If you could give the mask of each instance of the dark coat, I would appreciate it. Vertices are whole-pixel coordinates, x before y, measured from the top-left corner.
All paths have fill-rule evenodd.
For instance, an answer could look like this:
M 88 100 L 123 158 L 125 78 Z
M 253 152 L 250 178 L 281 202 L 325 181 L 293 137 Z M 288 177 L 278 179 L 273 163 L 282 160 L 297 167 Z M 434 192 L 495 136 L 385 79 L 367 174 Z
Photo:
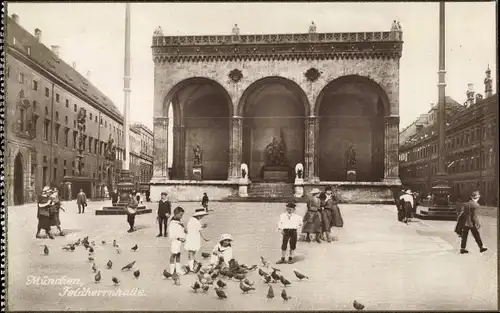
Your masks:
M 168 200 L 164 201 L 160 200 L 158 206 L 158 216 L 164 217 L 166 214 L 171 215 L 171 202 Z
M 457 219 L 457 223 L 455 228 L 455 232 L 460 235 L 465 227 L 472 228 L 479 228 L 480 226 L 479 220 L 476 211 L 480 207 L 475 201 L 471 200 L 461 206 L 459 215 Z
M 319 199 L 315 198 L 311 198 L 308 203 L 307 206 L 308 209 L 303 219 L 303 226 L 302 233 L 318 233 L 322 232 L 322 222 L 321 213 L 319 212 L 321 203 Z
M 325 209 L 331 210 L 331 214 L 330 227 L 343 227 L 343 219 L 341 213 L 341 212 L 338 206 L 338 202 L 337 198 L 333 195 L 332 194 L 332 198 L 327 200 L 325 204 Z

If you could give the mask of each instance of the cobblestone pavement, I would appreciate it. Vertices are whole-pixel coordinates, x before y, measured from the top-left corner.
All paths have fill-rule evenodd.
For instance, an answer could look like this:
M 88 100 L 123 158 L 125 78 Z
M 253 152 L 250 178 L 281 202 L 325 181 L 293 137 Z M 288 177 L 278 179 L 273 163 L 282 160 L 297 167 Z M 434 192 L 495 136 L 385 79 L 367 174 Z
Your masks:
M 297 252 L 299 261 L 292 265 L 277 265 L 292 283 L 287 289 L 290 300 L 284 303 L 279 297 L 282 288 L 277 283 L 273 287 L 277 297 L 271 300 L 265 299 L 268 288 L 253 271 L 249 278 L 256 281 L 256 290 L 243 295 L 235 282 L 228 281 L 228 299 L 218 301 L 212 288 L 207 294 L 196 294 L 188 287 L 196 280 L 194 275 L 181 276 L 181 286 L 174 286 L 171 280 L 164 280 L 161 272 L 168 267 L 169 247 L 167 238 L 155 238 L 158 230 L 155 218 L 156 204 L 151 204 L 154 213 L 138 216 L 136 222 L 137 232 L 128 234 L 125 216 L 95 216 L 93 211 L 110 202 L 92 202 L 85 214 L 78 215 L 75 203 L 65 203 L 66 213 L 61 213 L 61 221 L 68 235 L 54 240 L 34 238 L 37 223 L 35 205 L 27 205 L 8 208 L 8 304 L 10 310 L 227 310 L 352 310 L 352 300 L 358 300 L 371 310 L 497 310 L 497 221 L 490 217 L 483 217 L 482 237 L 490 250 L 480 255 L 474 241 L 469 238 L 469 255 L 458 255 L 458 238 L 453 234 L 454 222 L 416 220 L 408 225 L 396 222 L 395 206 L 379 205 L 341 205 L 345 226 L 334 230 L 335 242 L 319 244 L 299 242 Z M 205 233 L 211 240 L 203 246 L 202 251 L 210 251 L 221 233 L 232 233 L 234 240 L 234 254 L 239 263 L 258 264 L 260 255 L 274 262 L 279 259 L 280 235 L 275 231 L 278 217 L 285 205 L 277 203 L 210 203 L 215 210 L 202 221 L 210 224 Z M 95 260 L 104 278 L 99 284 L 95 283 L 87 252 L 80 246 L 73 252 L 63 252 L 60 247 L 86 235 L 96 242 Z M 140 290 L 145 296 L 69 296 L 63 292 L 87 287 L 94 291 Z M 119 271 L 121 267 L 131 261 L 136 261 L 136 266 L 141 272 L 139 279 L 134 279 L 132 273 Z M 53 279 L 66 279 L 66 285 L 45 284 L 43 279 L 37 283 L 33 279 L 46 277 Z M 299 282 L 293 275 L 292 268 L 308 275 L 312 279 Z M 184 203 L 186 222 L 198 203 Z M 110 246 L 114 238 L 124 251 L 120 255 Z M 120 286 L 113 286 L 111 276 L 117 276 L 121 281 Z M 44 243 L 51 249 L 48 257 L 42 254 Z M 111 259 L 115 266 L 110 270 L 105 269 L 105 263 Z M 300 203 L 296 213 L 305 213 L 305 205 Z M 135 243 L 140 247 L 136 253 L 129 250 Z

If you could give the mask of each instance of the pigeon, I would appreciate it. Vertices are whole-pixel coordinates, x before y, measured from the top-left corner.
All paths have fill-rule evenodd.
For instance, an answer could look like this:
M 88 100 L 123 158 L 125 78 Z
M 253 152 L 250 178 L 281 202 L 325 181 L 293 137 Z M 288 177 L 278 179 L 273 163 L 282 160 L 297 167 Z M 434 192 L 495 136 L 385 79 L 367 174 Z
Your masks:
M 280 280 L 281 276 L 275 272 L 277 272 L 277 268 L 276 270 L 275 268 L 271 274 L 271 278 L 272 277 L 274 281 L 276 281 Z
M 95 263 L 93 263 L 92 269 L 94 273 L 97 271 L 97 268 Z
M 111 260 L 110 259 L 107 263 L 107 268 L 110 269 L 111 269 L 113 264 Z
M 207 292 L 209 289 L 209 285 L 202 285 L 202 288 L 203 292 Z
M 254 282 L 250 282 L 248 278 L 245 278 L 243 282 L 247 285 L 250 286 L 252 286 L 256 283 Z
M 172 273 L 171 275 L 166 269 L 163 271 L 163 276 L 167 279 L 171 277 L 172 277 Z
M 294 269 L 295 276 L 300 280 L 305 279 L 303 278 L 309 279 L 309 277 L 295 270 Z
M 196 262 L 196 265 L 194 267 L 194 272 L 197 273 L 201 270 L 202 266 L 202 264 L 198 262 Z
M 218 288 L 214 288 L 219 299 L 223 299 L 227 298 L 227 295 L 226 294 L 222 289 Z
M 214 279 L 216 279 L 217 278 L 219 274 L 216 272 L 215 272 L 211 274 L 211 278 Z
M 44 254 L 47 255 L 49 254 L 49 250 L 46 244 L 44 247 Z
M 70 250 L 70 246 L 64 246 L 63 245 L 62 250 L 69 251 Z
M 286 287 L 291 284 L 291 282 L 287 280 L 284 276 L 280 276 L 280 280 L 281 282 L 284 286 L 285 287 Z
M 264 271 L 263 270 L 259 268 L 258 273 L 260 276 L 265 276 L 270 275 Z
M 198 290 L 199 288 L 200 290 L 201 286 L 197 280 L 191 287 L 194 291 L 195 292 L 199 291 Z
M 83 243 L 84 246 L 86 250 L 90 248 L 91 248 L 89 244 L 85 242 L 86 243 Z
M 264 259 L 265 258 L 261 256 L 260 259 L 261 257 L 261 261 L 263 265 L 267 268 L 269 268 L 270 262 Z
M 264 275 L 264 281 L 267 285 L 268 284 L 271 282 L 272 278 L 270 275 L 266 275 L 265 277 Z
M 217 286 L 221 288 L 223 288 L 227 286 L 227 284 L 221 280 L 219 279 L 217 282 Z
M 107 241 L 103 240 L 101 241 L 102 245 L 105 245 L 107 243 L 105 242 Z
M 75 245 L 70 245 L 70 250 L 73 252 L 75 249 Z
M 89 249 L 89 253 L 94 253 L 94 250 L 91 246 Z
M 140 274 L 139 268 L 138 270 L 134 271 L 133 274 L 136 279 L 139 278 Z
M 287 290 L 283 289 L 281 295 L 281 296 L 284 301 L 287 301 L 292 298 L 288 296 L 287 295 L 286 291 Z
M 239 284 L 240 289 L 244 292 L 242 293 L 247 293 L 252 290 L 255 290 L 255 288 L 250 286 L 245 285 L 241 280 L 240 282 L 240 286 Z
M 98 283 L 101 279 L 101 275 L 100 270 L 95 276 L 94 278 L 96 283 Z
M 117 254 L 121 254 L 121 250 L 118 246 L 116 249 Z
M 113 277 L 112 278 L 112 282 L 116 285 L 117 285 L 121 282 L 117 279 L 119 278 Z
M 236 274 L 235 273 L 234 278 L 241 281 L 242 280 L 246 277 L 245 276 L 244 274 Z
M 201 254 L 202 258 L 206 259 L 210 257 L 210 253 L 202 252 Z
M 364 309 L 365 307 L 364 305 L 355 300 L 353 302 L 353 307 L 357 310 L 359 311 Z
M 274 297 L 274 293 L 273 289 L 271 285 L 269 285 L 269 289 L 267 294 L 267 298 L 269 299 L 273 299 Z
M 74 244 L 77 246 L 79 246 L 81 242 L 81 241 L 80 237 Z
M 178 273 L 176 272 L 178 271 L 174 271 L 173 275 L 172 273 L 172 278 L 174 282 L 175 285 L 180 285 L 180 278 Z
M 136 244 L 130 249 L 135 252 L 136 252 L 138 248 L 138 245 Z
M 91 241 L 91 246 L 95 246 L 95 241 Z
M 113 240 L 113 247 L 118 247 L 116 240 Z
M 136 261 L 133 261 L 123 267 L 122 268 L 121 270 L 123 271 L 124 270 L 128 270 L 132 269 Z
M 95 259 L 91 256 L 88 257 L 89 262 L 93 262 L 94 260 Z

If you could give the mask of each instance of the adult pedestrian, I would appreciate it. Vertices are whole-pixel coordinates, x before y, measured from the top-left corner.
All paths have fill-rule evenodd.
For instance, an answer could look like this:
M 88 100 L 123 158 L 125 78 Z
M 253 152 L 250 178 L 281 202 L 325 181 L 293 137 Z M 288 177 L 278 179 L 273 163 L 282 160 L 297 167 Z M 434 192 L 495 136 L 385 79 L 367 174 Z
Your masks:
M 171 214 L 171 203 L 169 199 L 168 200 L 168 196 L 167 192 L 161 192 L 161 198 L 159 202 L 158 207 L 157 218 L 159 226 L 159 233 L 156 237 L 163 237 L 161 236 L 167 237 L 167 232 L 168 220 Z M 162 230 L 162 226 L 163 228 L 163 233 Z
M 488 250 L 484 246 L 479 233 L 480 224 L 476 210 L 480 207 L 478 203 L 480 196 L 479 191 L 474 191 L 471 195 L 470 200 L 462 206 L 460 212 L 455 229 L 455 231 L 461 238 L 461 246 L 460 253 L 463 254 L 468 253 L 468 250 L 466 250 L 467 240 L 469 231 L 471 232 L 479 248 L 480 254 Z
M 117 204 L 119 200 L 119 195 L 117 190 L 116 189 L 112 192 L 111 196 L 112 204 L 113 206 Z
M 320 210 L 321 202 L 319 198 L 321 192 L 318 188 L 314 188 L 310 193 L 310 198 L 307 204 L 307 211 L 303 219 L 303 224 L 302 233 L 306 233 L 306 242 L 311 242 L 310 234 L 313 233 L 317 235 L 315 239 L 317 243 L 321 243 L 320 239 L 321 231 L 322 233 L 321 215 L 319 211 Z
M 41 238 L 40 233 L 42 229 L 45 230 L 46 234 L 50 239 L 54 239 L 50 231 L 51 222 L 50 219 L 50 214 L 49 209 L 52 203 L 50 196 L 50 186 L 45 186 L 42 190 L 41 194 L 38 196 L 37 203 L 37 211 L 38 225 L 37 229 L 36 238 Z
M 412 193 L 410 189 L 407 189 L 404 194 L 400 196 L 400 210 L 398 216 L 398 220 L 399 220 L 407 224 L 410 219 L 411 219 L 414 205 L 414 198 Z
M 326 204 L 325 208 L 326 207 L 330 209 L 332 214 L 330 224 L 330 228 L 333 227 L 343 227 L 344 222 L 341 213 L 340 209 L 338 205 L 339 201 L 337 196 L 334 193 L 331 187 L 329 186 L 328 185 L 325 189 L 326 197 L 327 195 Z
M 51 199 L 51 204 L 49 208 L 49 210 L 50 216 L 49 214 L 50 221 L 51 226 L 56 226 L 59 231 L 59 236 L 63 236 L 65 235 L 63 231 L 62 231 L 60 219 L 60 211 L 63 210 L 61 203 L 56 183 L 52 183 L 50 187 L 49 193 L 50 201 Z
M 129 199 L 128 203 L 126 207 L 127 217 L 127 221 L 130 227 L 128 231 L 130 233 L 136 231 L 135 227 L 135 219 L 137 211 L 138 205 L 138 203 L 135 196 L 135 192 L 131 191 L 129 195 Z
M 85 209 L 85 208 L 87 205 L 87 200 L 86 195 L 83 191 L 83 189 L 80 189 L 79 193 L 77 194 L 77 198 L 78 214 L 84 213 Z

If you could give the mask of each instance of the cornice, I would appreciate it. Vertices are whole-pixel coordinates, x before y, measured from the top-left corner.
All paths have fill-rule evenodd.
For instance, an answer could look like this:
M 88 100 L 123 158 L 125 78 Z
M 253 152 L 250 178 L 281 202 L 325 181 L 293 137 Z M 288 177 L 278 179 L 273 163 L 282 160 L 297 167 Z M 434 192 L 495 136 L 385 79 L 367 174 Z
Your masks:
M 402 51 L 402 32 L 375 32 L 373 33 L 343 33 L 309 34 L 259 35 L 233 36 L 202 36 L 154 37 L 152 48 L 153 58 L 156 63 L 171 62 L 204 62 L 242 60 L 246 61 L 304 60 L 358 59 L 400 59 Z

